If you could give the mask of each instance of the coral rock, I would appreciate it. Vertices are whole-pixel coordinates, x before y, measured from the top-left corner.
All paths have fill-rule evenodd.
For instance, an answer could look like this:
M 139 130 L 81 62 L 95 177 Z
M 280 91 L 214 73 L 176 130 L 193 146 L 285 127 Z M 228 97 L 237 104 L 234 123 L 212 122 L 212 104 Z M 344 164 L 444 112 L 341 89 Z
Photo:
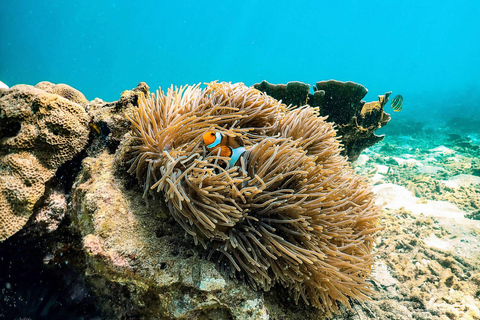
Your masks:
M 88 139 L 88 127 L 89 117 L 82 106 L 59 96 L 31 86 L 23 85 L 18 85 L 0 92 L 0 224 L 0 241 L 4 240 L 23 227 L 33 212 L 34 206 L 44 193 L 46 182 L 53 177 L 57 169 L 83 149 Z
M 34 86 L 49 93 L 56 94 L 65 98 L 71 101 L 84 106 L 88 103 L 88 101 L 83 94 L 78 90 L 68 85 L 64 84 L 55 84 L 47 81 L 43 81 Z
M 262 294 L 251 290 L 248 286 L 240 284 L 222 276 L 213 263 L 202 259 L 197 251 L 193 250 L 190 239 L 186 238 L 180 226 L 165 214 L 166 206 L 145 202 L 140 188 L 127 189 L 115 168 L 115 156 L 105 151 L 94 157 L 88 157 L 83 160 L 83 167 L 72 190 L 72 204 L 70 213 L 75 227 L 83 238 L 82 249 L 86 256 L 87 276 L 98 296 L 107 318 L 144 319 L 206 319 L 210 318 L 227 319 L 268 319 L 267 303 Z M 272 307 L 270 311 L 285 316 L 277 307 Z M 319 315 L 318 311 L 313 310 L 313 315 Z M 309 313 L 301 312 L 301 317 Z
M 45 195 L 45 199 L 44 204 L 39 210 L 35 217 L 35 221 L 34 222 L 40 234 L 53 232 L 57 229 L 60 223 L 63 219 L 67 210 L 67 202 L 65 194 L 62 193 L 56 190 L 54 190 Z
M 126 115 L 131 113 L 132 109 L 137 106 L 138 96 L 140 93 L 147 94 L 149 89 L 147 83 L 140 82 L 137 87 L 132 90 L 125 90 L 118 101 L 112 102 L 105 102 L 98 98 L 90 102 L 87 107 L 88 112 L 92 118 L 91 124 L 93 136 L 92 148 L 89 148 L 89 155 L 92 156 L 102 150 L 105 145 L 110 153 L 114 153 L 117 149 L 124 136 L 130 129 L 130 123 L 126 119 Z

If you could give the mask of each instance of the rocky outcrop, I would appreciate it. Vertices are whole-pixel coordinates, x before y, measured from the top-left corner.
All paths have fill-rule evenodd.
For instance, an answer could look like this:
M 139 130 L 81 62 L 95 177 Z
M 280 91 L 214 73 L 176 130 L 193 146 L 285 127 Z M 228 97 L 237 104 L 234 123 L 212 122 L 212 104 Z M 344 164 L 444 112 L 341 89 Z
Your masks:
M 167 208 L 158 202 L 147 202 L 142 197 L 141 187 L 132 187 L 125 183 L 129 177 L 122 177 L 122 168 L 117 167 L 114 156 L 105 151 L 97 157 L 89 157 L 83 160 L 83 170 L 73 188 L 72 206 L 70 211 L 75 227 L 83 238 L 82 250 L 86 255 L 87 275 L 103 303 L 104 311 L 119 318 L 202 319 L 267 319 L 273 314 L 283 317 L 291 318 L 296 311 L 305 319 L 312 315 L 320 316 L 319 311 L 309 307 L 301 311 L 280 307 L 279 298 L 273 292 L 266 294 L 254 291 L 247 285 L 234 282 L 216 269 L 215 264 L 202 258 L 202 251 L 200 247 L 194 247 L 193 242 L 183 230 L 170 216 Z

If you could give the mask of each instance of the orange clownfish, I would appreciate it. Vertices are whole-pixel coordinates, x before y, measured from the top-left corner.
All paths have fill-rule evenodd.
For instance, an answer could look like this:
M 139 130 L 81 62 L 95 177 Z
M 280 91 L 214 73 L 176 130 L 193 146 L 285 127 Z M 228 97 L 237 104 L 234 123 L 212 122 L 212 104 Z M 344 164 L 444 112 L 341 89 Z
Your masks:
M 231 166 L 235 166 L 244 152 L 246 151 L 240 138 L 223 135 L 220 132 L 208 131 L 203 135 L 203 140 L 207 150 L 211 152 L 220 149 L 219 155 L 223 157 L 230 157 L 229 164 Z

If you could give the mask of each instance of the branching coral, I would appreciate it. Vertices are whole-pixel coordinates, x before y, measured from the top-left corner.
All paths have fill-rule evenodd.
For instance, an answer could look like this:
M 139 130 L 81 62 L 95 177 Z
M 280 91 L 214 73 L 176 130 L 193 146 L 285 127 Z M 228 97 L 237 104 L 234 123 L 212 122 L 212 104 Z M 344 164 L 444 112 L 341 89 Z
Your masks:
M 144 185 L 145 194 L 152 190 L 162 194 L 172 215 L 195 240 L 211 250 L 210 258 L 216 257 L 219 265 L 233 276 L 244 278 L 255 287 L 267 290 L 277 283 L 291 289 L 296 301 L 300 299 L 328 312 L 338 310 L 337 301 L 349 306 L 348 298 L 365 299 L 371 291 L 367 282 L 373 262 L 371 252 L 379 217 L 378 209 L 373 202 L 373 196 L 367 184 L 354 173 L 340 153 L 340 147 L 333 126 L 318 116 L 318 109 L 308 107 L 292 110 L 264 93 L 244 85 L 212 82 L 202 91 L 199 86 L 181 87 L 139 98 L 139 106 L 130 118 L 132 125 L 130 140 L 132 163 L 130 169 Z M 247 149 L 238 166 L 224 166 L 225 159 L 214 152 L 208 152 L 202 142 L 202 134 L 212 130 L 243 140 Z

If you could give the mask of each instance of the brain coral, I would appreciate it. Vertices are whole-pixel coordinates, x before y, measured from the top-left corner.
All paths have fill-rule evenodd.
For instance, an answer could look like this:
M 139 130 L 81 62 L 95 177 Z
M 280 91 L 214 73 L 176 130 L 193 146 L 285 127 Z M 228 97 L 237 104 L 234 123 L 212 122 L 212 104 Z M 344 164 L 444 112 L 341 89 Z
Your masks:
M 55 84 L 47 81 L 43 81 L 38 83 L 35 87 L 43 90 L 50 93 L 56 94 L 65 98 L 71 101 L 81 105 L 85 105 L 89 102 L 85 97 L 82 92 L 66 84 Z
M 51 94 L 31 86 L 23 85 L 18 85 L 0 92 L 0 241 L 4 240 L 22 228 L 33 212 L 34 206 L 44 193 L 46 182 L 53 177 L 58 167 L 82 150 L 88 139 L 88 126 L 89 118 L 83 107 L 55 94 Z
M 131 116 L 132 130 L 129 141 L 131 164 L 130 170 L 144 185 L 145 194 L 152 190 L 162 194 L 172 215 L 194 239 L 210 251 L 209 258 L 215 258 L 221 268 L 235 277 L 244 279 L 255 287 L 267 290 L 277 283 L 289 288 L 296 301 L 300 299 L 328 312 L 338 310 L 337 301 L 349 306 L 349 298 L 366 299 L 371 290 L 366 281 L 370 274 L 373 261 L 371 253 L 379 218 L 379 208 L 374 205 L 373 195 L 368 184 L 354 173 L 340 152 L 340 147 L 333 126 L 317 115 L 319 110 L 308 106 L 292 110 L 264 93 L 244 85 L 212 82 L 203 90 L 198 86 L 181 87 L 140 98 L 138 107 Z M 206 131 L 217 131 L 229 136 L 241 138 L 247 150 L 239 166 L 222 166 L 222 158 L 213 152 L 208 153 L 201 138 Z

